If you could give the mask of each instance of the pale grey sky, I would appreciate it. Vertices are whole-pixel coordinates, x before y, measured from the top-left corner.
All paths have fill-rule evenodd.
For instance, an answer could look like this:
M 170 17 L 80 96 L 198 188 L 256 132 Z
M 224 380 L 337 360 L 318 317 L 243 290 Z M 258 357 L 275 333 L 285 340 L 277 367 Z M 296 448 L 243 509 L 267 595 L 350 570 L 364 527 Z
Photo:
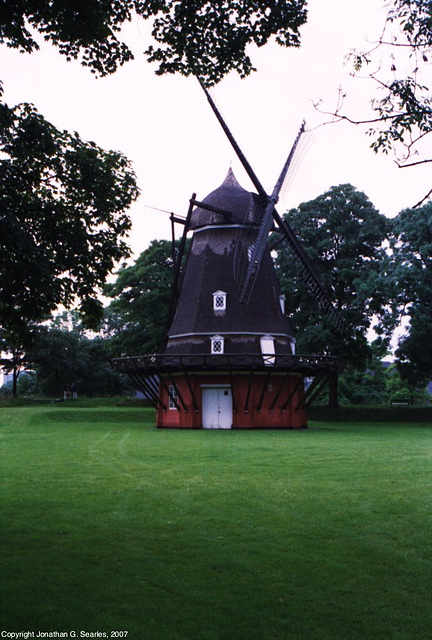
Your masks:
M 0 48 L 0 76 L 4 82 L 4 98 L 10 105 L 24 101 L 32 101 L 45 117 L 59 128 L 78 131 L 84 139 L 93 140 L 100 146 L 122 151 L 134 164 L 142 194 L 131 210 L 133 228 L 130 240 L 135 255 L 143 250 L 153 238 L 170 238 L 169 217 L 148 207 L 155 207 L 185 215 L 192 192 L 201 200 L 222 182 L 230 165 L 245 189 L 252 187 L 217 122 L 197 82 L 183 77 L 157 77 L 142 54 L 148 29 L 144 23 L 135 22 L 127 27 L 127 36 L 136 53 L 136 59 L 108 78 L 96 79 L 76 62 L 69 63 L 49 45 L 43 45 L 40 52 L 26 56 L 4 47 Z M 343 86 L 348 95 L 347 107 L 351 115 L 364 114 L 372 94 L 366 81 L 349 78 L 350 66 L 344 64 L 344 56 L 354 47 L 365 48 L 365 38 L 375 39 L 382 27 L 382 0 L 365 0 L 361 3 L 350 0 L 309 0 L 309 22 L 302 32 L 302 47 L 297 50 L 270 45 L 252 54 L 258 71 L 246 80 L 232 74 L 214 89 L 214 96 L 236 138 L 265 187 L 271 191 L 303 117 L 313 129 L 327 119 L 314 109 L 311 101 L 322 98 L 329 110 L 335 105 L 339 86 Z M 389 157 L 376 156 L 369 148 L 370 140 L 362 128 L 340 123 L 316 128 L 313 142 L 284 200 L 277 208 L 281 211 L 317 196 L 333 185 L 349 182 L 365 193 L 382 213 L 390 216 L 415 203 L 426 193 L 429 182 L 426 168 L 398 170 Z

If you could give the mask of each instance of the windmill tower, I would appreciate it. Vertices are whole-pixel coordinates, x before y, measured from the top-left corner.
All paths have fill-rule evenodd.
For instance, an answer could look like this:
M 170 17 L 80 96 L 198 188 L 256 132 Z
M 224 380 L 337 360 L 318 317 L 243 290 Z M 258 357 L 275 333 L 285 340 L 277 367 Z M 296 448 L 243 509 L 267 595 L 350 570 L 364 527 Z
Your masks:
M 274 225 L 290 246 L 307 288 L 314 296 L 324 312 L 338 318 L 299 241 L 275 210 L 278 195 L 304 130 L 302 126 L 272 193 L 269 197 L 250 167 L 207 93 L 210 103 L 258 192 L 253 194 L 242 187 L 230 169 L 223 183 L 201 202 L 192 197 L 184 228 L 174 287 L 170 322 L 164 353 L 118 359 L 112 362 L 118 370 L 128 373 L 157 409 L 157 426 L 161 428 L 251 429 L 256 428 L 305 428 L 307 424 L 307 407 L 333 375 L 343 369 L 343 363 L 336 357 L 317 355 L 299 355 L 295 353 L 295 337 L 285 313 L 283 298 L 280 294 L 268 239 Z M 192 234 L 189 251 L 184 260 L 182 256 L 188 232 Z M 313 382 L 305 392 L 304 380 L 313 377 Z

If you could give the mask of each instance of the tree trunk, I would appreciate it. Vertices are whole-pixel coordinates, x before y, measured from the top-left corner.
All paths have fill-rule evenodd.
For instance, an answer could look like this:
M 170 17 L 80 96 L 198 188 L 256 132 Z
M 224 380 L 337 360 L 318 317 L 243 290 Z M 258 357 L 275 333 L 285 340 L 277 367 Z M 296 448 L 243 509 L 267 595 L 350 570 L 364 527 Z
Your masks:
M 13 379 L 12 394 L 13 398 L 16 398 L 17 396 L 17 390 L 18 374 L 19 376 L 18 371 L 16 366 L 14 366 L 13 371 Z
M 20 354 L 19 350 L 15 349 L 12 352 L 13 380 L 12 393 L 13 398 L 16 398 L 18 394 L 17 387 L 18 380 L 20 373 L 20 368 L 21 364 L 20 359 Z

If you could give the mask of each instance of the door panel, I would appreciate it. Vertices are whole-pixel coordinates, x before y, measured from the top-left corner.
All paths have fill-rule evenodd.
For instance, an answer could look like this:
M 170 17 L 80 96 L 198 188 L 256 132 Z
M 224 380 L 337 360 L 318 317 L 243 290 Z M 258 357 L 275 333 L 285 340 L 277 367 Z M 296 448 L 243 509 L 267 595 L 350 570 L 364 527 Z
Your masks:
M 230 429 L 232 426 L 232 396 L 230 387 L 220 387 L 216 388 L 202 388 L 202 419 L 203 427 L 207 429 Z

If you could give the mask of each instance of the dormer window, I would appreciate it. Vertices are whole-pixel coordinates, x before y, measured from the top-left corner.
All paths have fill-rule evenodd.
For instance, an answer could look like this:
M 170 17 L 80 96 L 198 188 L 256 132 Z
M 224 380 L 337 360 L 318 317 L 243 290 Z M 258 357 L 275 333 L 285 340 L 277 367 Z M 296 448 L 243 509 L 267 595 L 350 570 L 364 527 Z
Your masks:
M 224 353 L 224 337 L 218 335 L 210 337 L 211 343 L 211 354 L 214 355 L 219 355 Z
M 215 312 L 220 311 L 225 311 L 226 309 L 226 300 L 227 296 L 226 292 L 220 290 L 213 293 L 213 309 Z
M 267 335 L 260 337 L 261 351 L 263 355 L 264 364 L 268 366 L 274 365 L 275 361 L 275 352 L 274 337 Z

